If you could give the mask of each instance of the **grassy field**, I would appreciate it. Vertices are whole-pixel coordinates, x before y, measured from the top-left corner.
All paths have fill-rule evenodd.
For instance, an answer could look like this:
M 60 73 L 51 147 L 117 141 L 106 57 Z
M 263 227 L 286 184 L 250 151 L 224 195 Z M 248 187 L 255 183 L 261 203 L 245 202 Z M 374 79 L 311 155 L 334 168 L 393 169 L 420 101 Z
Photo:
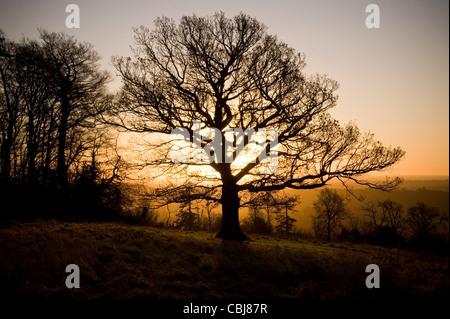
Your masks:
M 31 298 L 361 298 L 420 297 L 429 298 L 449 296 L 449 257 L 427 253 L 372 246 L 335 243 L 324 243 L 269 237 L 252 237 L 252 241 L 242 243 L 221 241 L 212 234 L 106 223 L 70 223 L 51 221 L 37 221 L 32 223 L 15 224 L 0 229 L 0 299 Z M 69 289 L 65 287 L 66 265 L 75 263 L 80 267 L 81 288 Z M 365 285 L 367 264 L 376 264 L 380 267 L 381 289 L 368 289 Z

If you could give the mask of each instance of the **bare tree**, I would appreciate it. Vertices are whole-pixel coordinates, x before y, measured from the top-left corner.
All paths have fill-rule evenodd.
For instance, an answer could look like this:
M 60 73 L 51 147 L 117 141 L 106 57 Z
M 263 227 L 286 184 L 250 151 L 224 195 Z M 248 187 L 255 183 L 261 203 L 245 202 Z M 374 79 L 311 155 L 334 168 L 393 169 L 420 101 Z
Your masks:
M 40 31 L 40 41 L 24 39 L 20 42 L 2 41 L 1 52 L 10 52 L 0 57 L 0 77 L 2 84 L 0 92 L 1 172 L 2 180 L 7 183 L 12 172 L 16 181 L 20 180 L 35 184 L 39 179 L 42 184 L 46 183 L 51 170 L 56 171 L 60 188 L 65 188 L 68 180 L 68 170 L 92 145 L 87 133 L 93 130 L 96 125 L 95 116 L 104 111 L 109 101 L 104 90 L 108 75 L 98 70 L 99 57 L 90 44 L 82 43 L 62 33 L 50 33 L 46 31 Z
M 385 213 L 387 217 L 388 225 L 397 231 L 401 230 L 403 218 L 402 217 L 403 206 L 401 204 L 391 200 L 385 200 L 380 204 L 382 209 Z
M 135 30 L 135 58 L 115 57 L 113 61 L 123 81 L 123 87 L 115 108 L 105 120 L 130 132 L 154 134 L 160 139 L 148 145 L 149 154 L 141 164 L 153 168 L 152 175 L 159 176 L 171 173 L 185 176 L 184 183 L 174 184 L 172 188 L 196 187 L 208 196 L 206 189 L 220 190 L 213 199 L 222 205 L 222 224 L 218 238 L 241 240 L 246 238 L 239 226 L 239 212 L 241 192 L 277 191 L 285 188 L 312 189 L 324 186 L 332 179 L 349 180 L 372 187 L 387 190 L 396 187 L 401 180 L 396 179 L 378 183 L 369 182 L 363 178 L 364 174 L 390 167 L 401 159 L 404 153 L 400 148 L 385 147 L 370 134 L 362 134 L 354 124 L 342 126 L 326 112 L 336 104 L 338 83 L 324 76 L 306 76 L 303 72 L 305 65 L 304 56 L 265 31 L 266 27 L 255 19 L 242 13 L 230 19 L 220 12 L 210 17 L 184 16 L 178 25 L 169 18 L 156 19 L 154 31 L 144 27 Z M 184 130 L 190 134 L 186 147 L 193 158 L 196 154 L 195 143 L 200 143 L 203 150 L 199 156 L 207 161 L 181 163 L 172 161 L 170 136 L 174 129 Z M 266 134 L 256 150 L 251 147 L 255 144 L 248 132 L 261 132 L 277 132 L 276 137 Z M 275 160 L 277 169 L 273 170 Z
M 327 187 L 319 192 L 317 201 L 314 202 L 314 208 L 316 213 L 313 217 L 313 227 L 319 235 L 323 231 L 325 232 L 327 240 L 331 240 L 332 234 L 336 232 L 342 225 L 343 220 L 347 217 L 348 213 L 345 203 L 344 198 L 338 194 L 336 190 L 332 190 Z
M 205 203 L 205 207 L 204 205 L 207 214 L 208 222 L 208 230 L 211 231 L 212 231 L 212 226 L 213 218 L 214 216 L 212 214 L 214 210 L 218 205 L 218 202 L 217 202 L 210 200 L 206 200 Z
M 5 40 L 0 32 L 2 39 L 1 44 L 0 67 L 0 81 L 1 79 L 0 91 L 0 163 L 1 173 L 0 178 L 2 184 L 8 184 L 10 181 L 12 167 L 11 164 L 12 159 L 20 131 L 23 125 L 23 119 L 24 109 L 22 103 L 22 98 L 23 84 L 20 78 L 16 76 L 20 69 L 14 54 L 15 54 L 16 46 L 13 42 Z
M 277 200 L 276 196 L 274 192 L 267 191 L 252 195 L 247 206 L 254 212 L 258 211 L 265 215 L 267 225 L 271 233 L 273 230 L 272 221 L 277 217 L 275 216 L 279 209 Z
M 435 231 L 438 226 L 446 220 L 446 218 L 442 216 L 437 208 L 428 206 L 422 202 L 408 208 L 408 212 L 406 221 L 410 231 L 415 238 L 420 239 L 426 239 Z
M 243 226 L 247 233 L 262 234 L 271 234 L 272 230 L 269 226 L 266 219 L 261 211 L 255 205 L 251 205 L 248 210 L 248 214 L 246 218 L 245 218 L 243 222 Z
M 371 202 L 367 204 L 364 208 L 367 212 L 366 216 L 370 219 L 375 230 L 379 230 L 385 227 L 390 227 L 393 231 L 398 232 L 400 231 L 403 223 L 403 219 L 402 215 L 403 207 L 401 204 L 391 200 L 386 200 L 382 201 L 378 201 L 377 203 Z
M 16 77 L 22 85 L 22 99 L 24 122 L 23 132 L 26 146 L 26 155 L 22 165 L 26 168 L 26 175 L 21 178 L 28 183 L 33 184 L 37 184 L 39 179 L 44 184 L 46 181 L 43 175 L 45 165 L 50 165 L 51 155 L 45 152 L 51 152 L 51 147 L 55 145 L 56 137 L 55 113 L 54 111 L 57 99 L 50 84 L 51 80 L 49 76 L 45 71 L 45 66 L 44 55 L 41 47 L 37 42 L 33 41 L 22 40 L 16 47 L 15 59 L 18 66 Z
M 74 38 L 62 33 L 51 33 L 41 29 L 40 34 L 45 62 L 45 70 L 52 80 L 51 85 L 57 98 L 57 119 L 58 135 L 57 168 L 58 184 L 60 188 L 66 188 L 68 180 L 68 169 L 73 160 L 82 153 L 83 147 L 81 143 L 83 127 L 92 127 L 92 118 L 104 111 L 105 100 L 104 95 L 105 85 L 108 79 L 107 73 L 98 70 L 99 66 L 97 62 L 101 59 L 93 49 L 92 44 L 79 42 Z

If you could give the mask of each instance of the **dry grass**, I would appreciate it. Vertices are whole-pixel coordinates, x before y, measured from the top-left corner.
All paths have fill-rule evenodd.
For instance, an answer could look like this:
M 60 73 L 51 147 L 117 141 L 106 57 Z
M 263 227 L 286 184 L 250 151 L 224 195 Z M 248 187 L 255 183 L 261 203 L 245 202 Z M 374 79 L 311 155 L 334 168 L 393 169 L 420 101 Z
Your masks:
M 213 234 L 121 225 L 110 223 L 65 223 L 53 221 L 39 221 L 32 223 L 18 224 L 0 229 L 0 298 L 4 300 L 15 298 L 313 298 L 357 298 L 420 297 L 429 298 L 449 296 L 449 256 L 438 256 L 427 253 L 377 247 L 366 245 L 332 244 L 266 237 L 254 237 L 252 242 L 223 242 L 215 238 Z M 365 266 L 372 263 L 377 264 L 381 272 L 381 289 L 367 289 L 365 285 Z M 74 262 L 80 267 L 81 289 L 68 289 L 65 285 L 65 266 Z

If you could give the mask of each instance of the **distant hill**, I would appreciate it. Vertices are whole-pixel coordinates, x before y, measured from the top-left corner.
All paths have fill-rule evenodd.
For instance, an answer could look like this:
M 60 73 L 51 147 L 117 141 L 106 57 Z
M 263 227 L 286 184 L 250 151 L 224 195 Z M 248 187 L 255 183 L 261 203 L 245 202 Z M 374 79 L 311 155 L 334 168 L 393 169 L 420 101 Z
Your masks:
M 448 179 L 441 180 L 411 179 L 412 180 L 406 179 L 405 179 L 401 187 L 401 188 L 408 189 L 421 189 L 423 188 L 433 190 L 437 190 L 442 191 L 449 192 L 449 179 L 447 178 Z
M 418 176 L 399 176 L 403 179 L 403 183 L 400 185 L 399 189 L 405 188 L 406 189 L 414 189 L 412 190 L 423 188 L 435 190 L 445 191 L 449 191 L 449 176 Z M 330 187 L 335 188 L 343 188 L 341 182 L 334 180 L 329 183 Z M 347 183 L 353 188 L 358 189 L 364 189 L 367 187 L 356 184 L 352 182 Z M 368 178 L 368 181 L 375 182 L 381 181 L 385 180 L 385 177 L 374 177 L 372 178 Z

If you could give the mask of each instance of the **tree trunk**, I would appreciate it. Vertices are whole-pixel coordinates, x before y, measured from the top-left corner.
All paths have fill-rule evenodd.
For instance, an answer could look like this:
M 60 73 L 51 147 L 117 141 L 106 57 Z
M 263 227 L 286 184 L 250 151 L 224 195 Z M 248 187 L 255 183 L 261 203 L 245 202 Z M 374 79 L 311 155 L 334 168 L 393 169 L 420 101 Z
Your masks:
M 30 108 L 28 112 L 28 136 L 27 145 L 28 167 L 28 182 L 33 185 L 37 183 L 36 157 L 37 149 L 36 144 L 34 140 L 35 131 L 34 122 L 34 115 Z
M 45 154 L 43 154 L 42 163 L 42 182 L 44 185 L 48 185 L 52 183 L 54 181 L 50 181 L 49 177 L 52 151 L 52 144 L 51 131 L 49 128 L 49 132 L 47 134 L 47 139 L 45 144 L 44 142 L 45 148 Z
M 327 240 L 330 241 L 331 239 L 331 226 L 329 220 L 327 223 Z
M 8 185 L 10 180 L 11 162 L 11 153 L 12 143 L 13 125 L 15 124 L 15 120 L 13 110 L 9 96 L 8 87 L 7 82 L 9 81 L 5 78 L 5 74 L 3 68 L 0 68 L 0 74 L 2 81 L 3 90 L 5 102 L 7 107 L 7 113 L 6 111 L 7 118 L 4 120 L 7 120 L 7 124 L 6 133 L 4 130 L 2 133 L 2 142 L 0 152 L 1 160 L 0 158 L 1 165 L 0 184 Z
M 211 212 L 209 207 L 207 207 L 208 221 L 209 227 L 209 231 L 212 231 L 212 227 L 211 216 Z
M 288 208 L 286 205 L 285 210 L 285 226 L 286 228 L 285 229 L 287 235 L 289 232 L 289 219 L 288 212 Z
M 68 183 L 67 174 L 67 170 L 65 154 L 66 144 L 66 140 L 68 124 L 69 110 L 69 103 L 66 96 L 63 92 L 61 99 L 61 117 L 58 129 L 58 143 L 57 166 L 57 179 L 59 188 L 63 190 L 67 189 L 67 181 Z
M 10 141 L 7 137 L 1 146 L 1 166 L 2 164 L 1 171 L 1 182 L 6 185 L 9 184 L 10 179 L 11 163 L 11 143 Z
M 237 240 L 239 241 L 248 240 L 248 237 L 244 235 L 240 227 L 239 218 L 239 205 L 240 199 L 239 199 L 237 186 L 234 182 L 229 184 L 225 184 L 222 188 L 222 195 L 221 199 L 222 211 L 222 222 L 220 231 L 217 235 L 217 237 L 226 240 Z
M 1 157 L 2 157 L 1 161 L 2 165 L 1 172 L 1 180 L 5 185 L 9 184 L 11 177 L 11 154 L 13 150 L 14 138 L 15 140 L 14 128 L 16 124 L 16 115 L 14 111 L 13 106 L 7 100 L 8 106 L 8 112 L 6 135 L 2 136 L 3 142 L 1 146 Z M 7 98 L 7 94 L 5 94 L 5 98 Z

